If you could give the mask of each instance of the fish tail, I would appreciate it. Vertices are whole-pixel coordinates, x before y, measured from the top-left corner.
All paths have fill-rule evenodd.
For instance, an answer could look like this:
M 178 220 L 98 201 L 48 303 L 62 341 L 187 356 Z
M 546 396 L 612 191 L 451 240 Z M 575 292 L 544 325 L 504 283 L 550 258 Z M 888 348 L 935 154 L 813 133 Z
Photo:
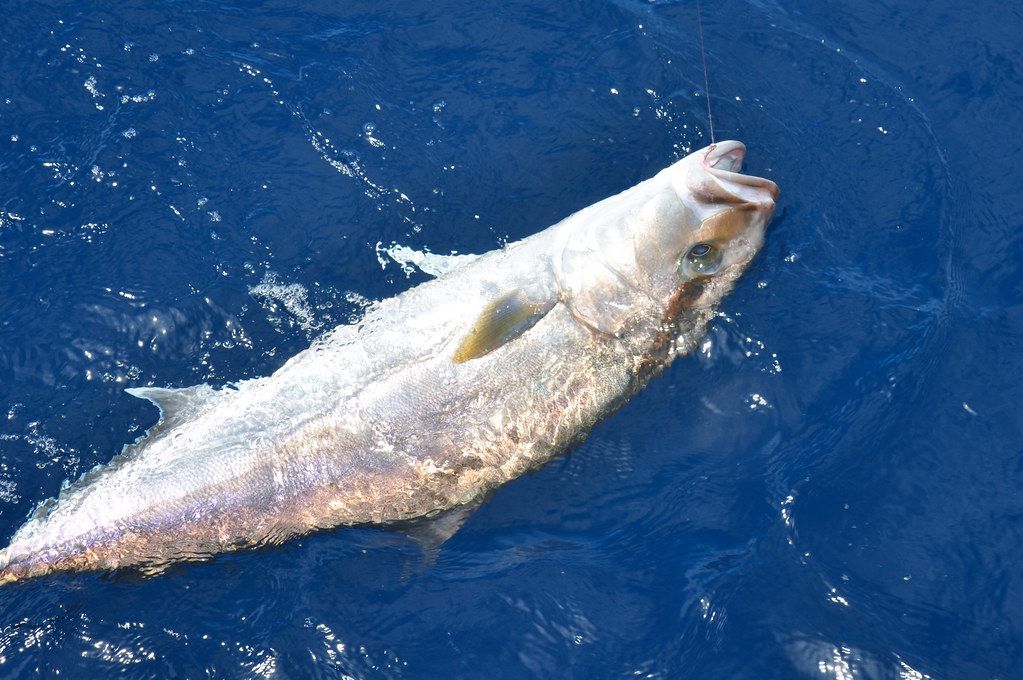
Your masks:
M 17 581 L 18 577 L 11 568 L 10 547 L 0 550 L 0 586 Z
M 12 554 L 12 545 L 0 550 L 0 586 L 24 580 L 34 575 L 33 566 L 31 560 L 24 559 L 24 555 Z

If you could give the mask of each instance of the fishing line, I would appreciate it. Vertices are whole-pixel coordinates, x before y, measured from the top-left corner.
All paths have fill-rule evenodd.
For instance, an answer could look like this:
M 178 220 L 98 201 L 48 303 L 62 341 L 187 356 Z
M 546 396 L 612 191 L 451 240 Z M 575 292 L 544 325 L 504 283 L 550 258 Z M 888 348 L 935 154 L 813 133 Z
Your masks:
M 700 0 L 696 0 L 696 8 L 698 23 L 699 40 L 700 46 L 703 70 L 708 117 L 709 130 L 712 144 L 715 144 L 715 138 L 710 98 L 708 73 L 704 41 L 703 26 Z

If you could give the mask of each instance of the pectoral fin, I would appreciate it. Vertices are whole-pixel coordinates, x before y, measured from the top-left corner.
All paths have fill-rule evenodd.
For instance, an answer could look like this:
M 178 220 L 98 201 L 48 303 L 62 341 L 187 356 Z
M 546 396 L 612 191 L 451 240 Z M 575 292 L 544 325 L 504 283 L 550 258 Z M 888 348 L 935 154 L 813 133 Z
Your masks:
M 454 363 L 463 363 L 486 355 L 521 335 L 533 326 L 554 307 L 557 301 L 556 296 L 552 295 L 547 299 L 542 300 L 532 297 L 520 288 L 503 295 L 490 303 L 484 308 L 466 336 L 460 342 L 453 356 Z

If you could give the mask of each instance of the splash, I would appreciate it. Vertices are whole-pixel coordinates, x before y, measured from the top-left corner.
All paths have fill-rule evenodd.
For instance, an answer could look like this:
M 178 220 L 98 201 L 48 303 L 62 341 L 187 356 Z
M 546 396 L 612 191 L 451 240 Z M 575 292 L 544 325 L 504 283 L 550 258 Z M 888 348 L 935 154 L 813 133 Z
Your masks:
M 297 283 L 283 283 L 274 272 L 266 272 L 261 283 L 249 289 L 249 294 L 258 299 L 271 316 L 271 320 L 280 331 L 285 320 L 281 314 L 282 310 L 292 317 L 288 325 L 296 325 L 306 333 L 311 334 L 323 327 L 323 322 L 317 319 L 310 306 L 306 287 Z
M 479 256 L 453 252 L 449 255 L 442 255 L 414 249 L 410 247 L 394 243 L 386 248 L 379 241 L 375 247 L 378 261 L 383 269 L 387 268 L 388 260 L 384 258 L 384 254 L 396 263 L 407 277 L 411 276 L 417 269 L 428 275 L 437 277 L 475 260 Z

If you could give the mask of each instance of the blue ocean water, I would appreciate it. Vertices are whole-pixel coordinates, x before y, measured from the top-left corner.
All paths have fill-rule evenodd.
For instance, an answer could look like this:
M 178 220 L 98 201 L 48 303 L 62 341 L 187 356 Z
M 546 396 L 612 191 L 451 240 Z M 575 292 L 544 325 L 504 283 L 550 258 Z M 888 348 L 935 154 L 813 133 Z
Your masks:
M 1012 4 L 727 1 L 702 3 L 716 135 L 748 143 L 747 171 L 778 181 L 783 193 L 766 245 L 711 329 L 709 351 L 679 361 L 570 455 L 499 490 L 431 560 L 400 532 L 346 528 L 173 570 L 155 578 L 91 574 L 56 576 L 0 589 L 0 676 L 475 678 L 1013 678 L 1023 663 L 1023 387 L 1023 275 L 1018 161 L 1023 127 L 1023 10 Z M 228 382 L 268 374 L 325 330 L 426 279 L 380 254 L 393 243 L 438 252 L 483 252 L 532 233 L 583 206 L 633 184 L 710 140 L 693 2 L 228 2 L 11 2 L 0 20 L 0 539 L 6 541 L 35 505 L 133 439 L 158 419 L 153 407 L 124 393 L 124 387 Z

